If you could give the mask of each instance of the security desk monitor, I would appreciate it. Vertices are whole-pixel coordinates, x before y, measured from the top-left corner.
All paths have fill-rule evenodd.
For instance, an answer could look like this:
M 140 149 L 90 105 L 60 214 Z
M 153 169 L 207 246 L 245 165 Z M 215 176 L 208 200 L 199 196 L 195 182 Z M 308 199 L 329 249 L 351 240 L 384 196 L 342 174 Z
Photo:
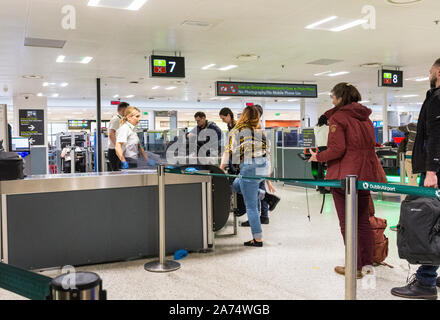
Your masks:
M 30 151 L 30 146 L 29 139 L 24 137 L 12 137 L 11 142 L 11 151 L 16 152 L 23 158 L 24 158 L 29 155 Z

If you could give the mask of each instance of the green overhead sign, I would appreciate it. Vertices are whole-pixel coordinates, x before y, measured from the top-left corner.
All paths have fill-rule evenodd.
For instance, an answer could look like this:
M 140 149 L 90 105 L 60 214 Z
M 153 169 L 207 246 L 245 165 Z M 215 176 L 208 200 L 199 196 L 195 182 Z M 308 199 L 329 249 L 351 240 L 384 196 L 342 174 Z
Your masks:
M 216 84 L 217 96 L 227 96 L 231 97 L 235 96 L 240 97 L 246 96 L 253 97 L 267 97 L 290 98 L 294 97 L 299 98 L 317 98 L 318 95 L 317 90 L 317 85 L 313 84 L 296 84 L 274 83 L 262 83 L 240 82 L 234 82 L 218 81 Z

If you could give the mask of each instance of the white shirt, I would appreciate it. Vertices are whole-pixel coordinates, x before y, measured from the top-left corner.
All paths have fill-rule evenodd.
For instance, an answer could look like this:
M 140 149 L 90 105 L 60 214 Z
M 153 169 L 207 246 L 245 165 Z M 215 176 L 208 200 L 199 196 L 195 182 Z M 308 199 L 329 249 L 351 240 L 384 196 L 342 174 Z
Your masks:
M 64 161 L 71 161 L 71 152 L 72 148 L 69 146 L 64 148 L 63 147 L 62 153 L 64 153 Z M 78 147 L 75 147 L 75 152 L 79 152 L 83 150 L 82 149 Z
M 327 146 L 329 131 L 329 126 L 325 125 L 323 126 L 315 126 L 314 131 L 315 137 L 315 141 L 316 147 L 320 147 Z
M 140 141 L 134 126 L 128 122 L 126 122 L 117 130 L 116 135 L 116 143 L 122 143 L 122 148 L 124 157 L 127 158 L 138 159 L 139 155 L 139 145 Z
M 117 131 L 120 127 L 120 121 L 122 117 L 118 114 L 114 116 L 113 116 L 109 124 L 108 131 L 110 134 L 110 130 L 114 130 Z M 111 149 L 115 149 L 115 146 L 111 139 L 109 137 L 108 142 L 108 148 Z

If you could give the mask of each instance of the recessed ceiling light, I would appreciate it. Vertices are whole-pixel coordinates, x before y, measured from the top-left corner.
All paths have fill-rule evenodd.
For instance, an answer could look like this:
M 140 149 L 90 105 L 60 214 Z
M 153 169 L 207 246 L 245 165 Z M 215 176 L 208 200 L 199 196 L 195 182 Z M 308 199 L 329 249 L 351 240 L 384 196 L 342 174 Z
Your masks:
M 114 98 L 118 98 L 120 96 L 117 94 L 112 97 Z
M 364 101 L 359 101 L 360 104 L 364 103 L 368 103 L 371 101 L 369 100 L 362 100 Z
M 321 25 L 330 21 L 334 20 L 338 18 L 337 16 L 331 16 L 329 17 L 324 19 L 311 24 L 305 27 L 307 29 L 313 29 L 320 25 Z
M 343 75 L 351 73 L 347 71 L 340 71 L 342 72 L 337 72 L 328 74 L 329 77 L 333 77 Z
M 88 5 L 88 6 L 99 7 L 103 7 L 117 9 L 121 9 L 128 10 L 137 11 L 149 0 L 89 0 Z
M 66 82 L 64 82 L 60 84 L 60 87 L 67 87 L 69 84 Z
M 132 98 L 136 96 L 133 95 L 129 95 L 125 96 L 125 98 Z
M 174 86 L 169 87 L 165 88 L 167 90 L 172 90 L 178 88 Z
M 232 99 L 229 97 L 223 97 L 219 99 L 222 100 L 222 101 Z
M 83 57 L 81 61 L 82 64 L 86 64 L 90 63 L 93 59 L 93 57 Z
M 58 96 L 60 95 L 56 93 L 54 94 L 50 95 L 54 98 L 60 97 Z
M 409 81 L 418 81 L 416 82 L 428 81 L 429 79 L 429 77 L 414 77 L 412 78 L 408 78 L 404 80 Z
M 58 55 L 56 62 L 59 63 L 63 63 L 66 57 L 64 55 L 60 55 L 59 57 Z
M 217 64 L 211 64 L 207 65 L 201 68 L 202 70 L 206 70 L 211 68 L 215 66 Z
M 322 72 L 320 73 L 314 74 L 314 76 L 318 76 L 325 75 L 332 73 L 332 71 L 324 71 L 326 72 Z
M 44 96 L 43 93 L 38 93 L 37 96 L 39 97 L 43 97 Z
M 289 99 L 286 101 L 291 102 L 295 102 L 300 100 L 298 99 Z
M 352 28 L 356 26 L 361 25 L 368 22 L 368 20 L 364 19 L 359 19 L 342 25 L 331 29 L 329 30 L 333 32 L 338 32 L 346 30 L 350 28 Z
M 56 86 L 56 83 L 52 82 L 44 82 L 43 85 L 43 87 L 54 86 Z
M 230 65 L 228 66 L 224 67 L 217 69 L 221 71 L 226 71 L 239 67 L 236 65 Z
M 156 86 L 152 87 L 152 90 L 156 90 L 160 88 L 160 86 Z

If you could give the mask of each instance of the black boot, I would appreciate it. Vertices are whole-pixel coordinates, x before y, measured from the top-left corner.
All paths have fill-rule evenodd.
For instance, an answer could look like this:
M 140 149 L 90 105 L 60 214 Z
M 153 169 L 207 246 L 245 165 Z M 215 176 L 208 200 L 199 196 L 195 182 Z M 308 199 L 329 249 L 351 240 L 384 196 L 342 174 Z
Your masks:
M 440 287 L 440 277 L 438 277 L 436 281 L 436 286 L 439 287 Z
M 391 290 L 391 294 L 395 296 L 411 299 L 416 299 L 437 300 L 437 289 L 435 286 L 431 287 L 424 286 L 420 284 L 415 275 L 413 275 L 412 279 L 406 286 L 394 288 Z
M 279 202 L 280 200 L 280 198 L 272 194 L 270 194 L 266 192 L 265 195 L 265 196 L 263 199 L 263 201 L 267 202 L 269 206 L 269 211 L 273 211 Z

